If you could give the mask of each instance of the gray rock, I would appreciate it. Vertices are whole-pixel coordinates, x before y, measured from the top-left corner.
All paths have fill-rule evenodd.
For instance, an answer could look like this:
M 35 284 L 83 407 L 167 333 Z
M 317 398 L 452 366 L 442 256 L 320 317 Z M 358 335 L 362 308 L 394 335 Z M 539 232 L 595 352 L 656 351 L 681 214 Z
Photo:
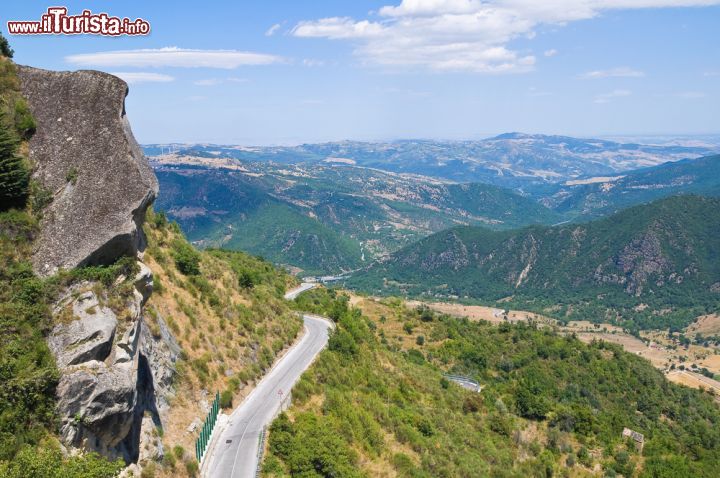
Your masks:
M 140 269 L 134 280 L 135 289 L 142 295 L 142 304 L 144 305 L 152 293 L 153 289 L 153 275 L 151 270 L 142 262 L 138 261 L 137 263 Z
M 157 194 L 158 186 L 156 178 L 133 136 L 125 113 L 124 100 L 129 88 L 125 82 L 109 74 L 93 71 L 55 72 L 20 66 L 18 70 L 22 90 L 37 123 L 37 130 L 30 142 L 30 158 L 37 167 L 33 177 L 52 192 L 55 197 L 44 213 L 36 251 L 32 258 L 35 269 L 40 275 L 50 275 L 59 268 L 69 269 L 81 265 L 110 263 L 123 255 L 133 255 L 144 248 L 144 239 L 140 225 L 146 210 Z
M 169 399 L 174 395 L 173 382 L 175 375 L 176 363 L 180 355 L 181 349 L 161 315 L 157 314 L 156 320 L 160 331 L 159 337 L 153 337 L 148 327 L 142 327 L 141 348 L 141 353 L 146 357 L 155 391 L 155 406 L 161 415 L 169 409 Z
M 111 309 L 101 306 L 96 295 L 88 290 L 72 302 L 73 320 L 68 323 L 61 323 L 56 325 L 48 338 L 49 347 L 55 356 L 58 367 L 62 368 L 94 360 L 103 361 L 110 355 L 117 325 L 117 317 Z
M 66 370 L 61 377 L 56 393 L 60 399 L 58 403 L 58 410 L 62 419 L 61 434 L 65 442 L 70 444 L 99 452 L 107 456 L 128 458 L 131 453 L 119 446 L 128 435 L 132 427 L 137 399 L 136 386 L 137 379 L 136 370 L 119 367 L 111 368 L 100 362 L 86 363 L 74 370 Z

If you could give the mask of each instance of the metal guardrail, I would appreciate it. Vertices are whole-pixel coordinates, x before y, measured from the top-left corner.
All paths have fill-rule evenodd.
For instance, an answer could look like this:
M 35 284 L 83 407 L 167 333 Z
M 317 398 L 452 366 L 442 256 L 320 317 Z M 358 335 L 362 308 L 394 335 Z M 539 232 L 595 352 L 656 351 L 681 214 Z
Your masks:
M 195 444 L 196 458 L 199 464 L 201 463 L 204 456 L 210 443 L 220 410 L 219 402 L 220 400 L 219 394 L 217 391 L 212 404 L 211 409 L 203 425 L 200 435 L 197 439 Z
M 267 425 L 261 431 L 258 442 L 258 450 L 257 454 L 258 462 L 255 476 L 257 478 L 260 476 L 261 472 L 265 441 L 267 433 Z M 292 400 L 292 393 L 290 392 L 281 400 L 278 407 L 273 416 L 273 420 L 281 413 L 289 408 L 291 404 Z
M 259 436 L 258 451 L 257 456 L 258 460 L 257 461 L 257 465 L 255 474 L 256 478 L 261 477 L 262 462 L 264 451 L 264 446 L 267 428 L 268 427 L 263 427 Z

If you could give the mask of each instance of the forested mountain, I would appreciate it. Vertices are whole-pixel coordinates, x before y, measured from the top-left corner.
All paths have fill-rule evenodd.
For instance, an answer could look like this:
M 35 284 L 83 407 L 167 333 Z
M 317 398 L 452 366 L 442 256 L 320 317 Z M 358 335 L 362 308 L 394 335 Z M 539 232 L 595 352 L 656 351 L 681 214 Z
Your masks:
M 691 193 L 712 196 L 720 196 L 720 154 L 696 159 L 679 161 L 627 172 L 621 175 L 608 178 L 590 179 L 589 182 L 581 181 L 572 182 L 559 187 L 550 195 L 540 198 L 540 202 L 563 214 L 585 218 L 604 216 L 618 211 L 623 208 L 680 193 Z
M 261 255 L 275 262 L 295 266 L 313 273 L 333 273 L 357 268 L 370 261 L 435 232 L 461 224 L 482 224 L 495 229 L 503 229 L 532 224 L 558 222 L 560 216 L 533 200 L 496 186 L 480 184 L 454 184 L 425 177 L 387 173 L 340 163 L 316 165 L 280 165 L 273 163 L 254 163 L 182 156 L 172 156 L 154 164 L 162 192 L 159 197 L 157 207 L 179 222 L 190 239 L 206 246 L 220 246 Z
M 585 224 L 569 224 L 553 227 L 530 227 L 515 231 L 493 231 L 478 227 L 457 227 L 431 236 L 399 251 L 383 262 L 375 264 L 350 278 L 349 285 L 378 293 L 393 293 L 497 301 L 504 299 L 517 306 L 539 310 L 562 319 L 579 318 L 597 321 L 628 322 L 641 327 L 659 327 L 689 323 L 694 316 L 720 308 L 720 214 L 720 200 L 693 196 L 678 196 L 631 208 L 610 217 Z

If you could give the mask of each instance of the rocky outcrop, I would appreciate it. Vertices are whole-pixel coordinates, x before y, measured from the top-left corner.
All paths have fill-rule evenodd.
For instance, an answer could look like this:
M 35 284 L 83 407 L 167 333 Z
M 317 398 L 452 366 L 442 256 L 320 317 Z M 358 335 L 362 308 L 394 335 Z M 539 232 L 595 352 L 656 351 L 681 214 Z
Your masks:
M 29 156 L 35 167 L 34 178 L 53 195 L 53 202 L 45 209 L 33 259 L 34 267 L 40 275 L 50 275 L 59 268 L 72 268 L 80 265 L 109 263 L 122 255 L 133 255 L 145 246 L 140 226 L 147 208 L 153 202 L 158 190 L 157 180 L 133 136 L 125 113 L 124 100 L 128 90 L 127 84 L 117 77 L 96 71 L 55 72 L 20 66 L 18 70 L 22 90 L 37 123 L 37 130 L 30 141 Z
M 124 297 L 109 297 L 107 292 L 97 284 L 85 282 L 73 286 L 58 303 L 55 310 L 56 324 L 47 340 L 62 373 L 57 391 L 61 438 L 66 445 L 95 451 L 112 458 L 121 458 L 129 463 L 148 458 L 162 458 L 162 445 L 155 430 L 162 427 L 161 411 L 167 410 L 179 347 L 159 316 L 161 334 L 154 338 L 144 324 L 144 303 L 152 291 L 152 275 L 147 267 L 140 264 L 140 273 L 126 281 L 133 284 L 132 292 Z M 123 307 L 119 312 L 107 306 L 112 301 L 115 308 Z
M 140 257 L 145 244 L 142 228 L 145 213 L 158 191 L 157 181 L 130 130 L 123 105 L 128 85 L 114 76 L 95 71 L 53 72 L 19 66 L 22 91 L 27 99 L 37 123 L 37 130 L 30 142 L 30 158 L 34 166 L 34 177 L 54 198 L 44 211 L 32 261 L 39 275 L 49 275 L 61 268 L 68 269 L 86 265 L 110 264 L 123 256 Z M 61 374 L 56 393 L 61 438 L 66 446 L 96 451 L 110 458 L 122 458 L 128 463 L 162 458 L 163 452 L 157 429 L 162 427 L 161 409 L 167 408 L 179 347 L 160 318 L 162 333 L 156 338 L 146 330 L 144 304 L 152 293 L 153 277 L 147 266 L 138 260 L 138 272 L 132 277 L 120 277 L 112 287 L 92 282 L 76 283 L 63 293 L 55 305 L 53 328 L 47 340 Z

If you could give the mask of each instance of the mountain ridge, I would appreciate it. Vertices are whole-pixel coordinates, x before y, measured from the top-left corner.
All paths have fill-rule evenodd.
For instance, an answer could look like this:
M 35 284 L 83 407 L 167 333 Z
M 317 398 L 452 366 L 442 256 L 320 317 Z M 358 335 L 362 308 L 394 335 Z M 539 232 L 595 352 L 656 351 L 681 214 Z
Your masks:
M 392 172 L 420 174 L 460 182 L 482 182 L 514 188 L 537 184 L 551 184 L 581 177 L 613 174 L 637 168 L 657 165 L 668 161 L 705 156 L 720 151 L 720 146 L 707 146 L 659 145 L 615 142 L 611 140 L 575 138 L 567 136 L 518 133 L 514 132 L 480 140 L 441 141 L 437 140 L 403 140 L 383 142 L 346 141 L 290 146 L 259 146 L 181 145 L 174 149 L 182 154 L 199 156 L 203 155 L 251 161 L 274 162 L 285 164 L 309 163 L 314 164 L 333 158 L 348 160 L 359 166 L 364 166 Z M 155 155 L 162 150 L 163 145 L 145 145 L 146 153 Z
M 347 285 L 376 293 L 400 293 L 417 296 L 475 299 L 487 301 L 513 300 L 536 310 L 550 303 L 561 304 L 564 310 L 556 315 L 562 318 L 627 321 L 647 326 L 687 323 L 696 316 L 720 306 L 720 240 L 715 233 L 720 227 L 716 211 L 720 206 L 720 200 L 689 195 L 672 197 L 628 209 L 607 218 L 581 224 L 567 224 L 553 227 L 533 226 L 514 231 L 491 231 L 477 227 L 459 227 L 435 234 L 401 250 L 351 277 Z M 601 295 L 608 306 L 602 308 Z

